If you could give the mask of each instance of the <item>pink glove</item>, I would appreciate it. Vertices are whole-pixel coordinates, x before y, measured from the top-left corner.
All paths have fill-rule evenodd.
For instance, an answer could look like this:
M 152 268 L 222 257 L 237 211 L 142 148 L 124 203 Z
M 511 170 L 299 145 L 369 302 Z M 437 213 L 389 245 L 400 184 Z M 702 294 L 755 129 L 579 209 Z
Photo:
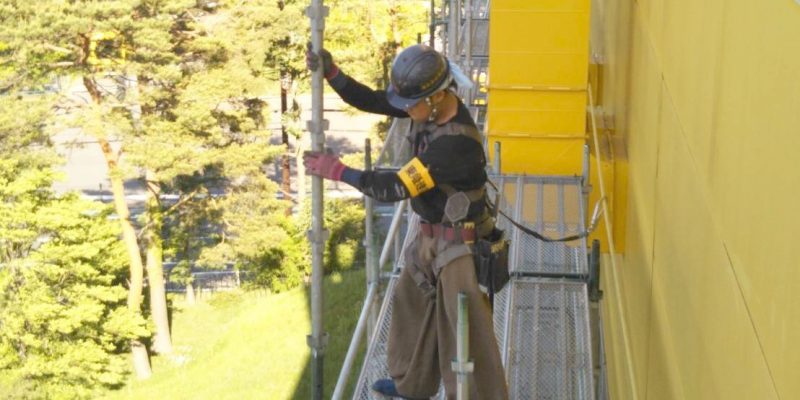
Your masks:
M 309 174 L 332 180 L 340 181 L 342 174 L 346 167 L 339 159 L 338 155 L 333 154 L 330 150 L 326 152 L 318 152 L 308 151 L 303 153 L 303 162 Z

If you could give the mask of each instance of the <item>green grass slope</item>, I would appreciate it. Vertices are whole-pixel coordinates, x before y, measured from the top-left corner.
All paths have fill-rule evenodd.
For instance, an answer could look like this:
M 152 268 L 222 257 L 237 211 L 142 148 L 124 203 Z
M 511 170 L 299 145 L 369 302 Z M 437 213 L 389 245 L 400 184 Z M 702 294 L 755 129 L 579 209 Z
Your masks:
M 310 334 L 309 288 L 299 288 L 288 292 L 277 294 L 235 293 L 220 293 L 192 307 L 179 307 L 173 317 L 173 338 L 175 356 L 153 358 L 153 377 L 145 381 L 131 380 L 125 387 L 108 395 L 109 399 L 305 399 L 311 398 L 310 366 L 310 353 L 306 343 L 306 335 Z M 324 328 L 330 338 L 325 358 L 324 383 L 324 397 L 329 398 L 332 393 L 364 299 L 365 291 L 364 270 L 359 270 L 326 277 L 324 285 Z M 352 389 L 358 371 L 357 367 L 349 382 Z M 360 368 L 361 360 L 355 364 Z

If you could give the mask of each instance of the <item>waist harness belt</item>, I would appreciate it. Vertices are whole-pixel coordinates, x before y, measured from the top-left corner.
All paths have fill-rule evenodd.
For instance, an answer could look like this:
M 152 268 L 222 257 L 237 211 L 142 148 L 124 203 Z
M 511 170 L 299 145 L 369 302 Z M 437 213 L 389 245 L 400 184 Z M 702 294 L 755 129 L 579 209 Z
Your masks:
M 475 242 L 477 235 L 474 223 L 468 222 L 461 224 L 452 225 L 436 224 L 421 222 L 420 226 L 422 234 L 428 237 L 435 237 L 450 241 L 462 242 L 466 244 L 470 244 Z

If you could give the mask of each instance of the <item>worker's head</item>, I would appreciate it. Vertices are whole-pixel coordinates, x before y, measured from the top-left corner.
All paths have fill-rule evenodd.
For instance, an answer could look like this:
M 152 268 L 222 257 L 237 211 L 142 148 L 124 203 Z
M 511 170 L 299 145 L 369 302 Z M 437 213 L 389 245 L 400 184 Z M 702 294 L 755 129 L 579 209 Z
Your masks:
M 430 117 L 434 107 L 445 95 L 445 90 L 450 86 L 452 79 L 449 63 L 445 57 L 430 47 L 423 45 L 414 45 L 403 50 L 394 60 L 391 73 L 391 81 L 387 91 L 387 98 L 391 105 L 399 109 L 405 110 L 411 118 L 417 121 L 425 121 Z

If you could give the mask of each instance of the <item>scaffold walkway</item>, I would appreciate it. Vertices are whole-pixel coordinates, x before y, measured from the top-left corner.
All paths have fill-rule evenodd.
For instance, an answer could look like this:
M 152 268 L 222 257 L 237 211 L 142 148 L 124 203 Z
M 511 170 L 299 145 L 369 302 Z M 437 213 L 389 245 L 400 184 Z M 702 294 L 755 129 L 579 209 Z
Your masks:
M 514 400 L 595 400 L 595 363 L 593 363 L 591 309 L 588 286 L 589 276 L 588 246 L 585 238 L 569 242 L 542 242 L 526 234 L 500 216 L 497 224 L 511 241 L 509 260 L 511 280 L 494 298 L 494 329 L 505 369 L 510 398 Z M 500 197 L 490 187 L 489 199 L 499 199 L 500 209 L 526 227 L 549 237 L 563 237 L 579 234 L 587 228 L 585 177 L 552 176 L 495 175 L 489 178 L 500 192 Z M 458 64 L 474 83 L 472 88 L 459 88 L 458 93 L 469 109 L 481 132 L 485 128 L 489 69 L 489 0 L 443 1 L 441 21 L 447 21 L 441 34 L 447 56 Z M 395 286 L 402 267 L 401 256 L 386 286 L 384 297 L 352 398 L 362 400 L 379 398 L 369 389 L 372 382 L 388 377 L 386 350 Z M 404 143 L 395 140 L 386 155 L 388 159 L 404 160 Z M 407 221 L 406 246 L 417 233 L 417 217 L 412 213 Z M 396 121 L 388 136 L 395 137 L 407 129 Z M 434 399 L 445 399 L 444 391 L 441 387 Z
M 589 317 L 589 301 L 585 277 L 588 273 L 587 248 L 585 239 L 564 243 L 546 243 L 535 240 L 501 219 L 500 224 L 512 241 L 510 260 L 511 280 L 495 298 L 494 319 L 495 331 L 502 356 L 511 399 L 525 400 L 594 399 L 593 369 Z M 586 208 L 581 177 L 545 177 L 500 175 L 489 178 L 502 190 L 501 205 L 505 212 L 529 228 L 554 237 L 583 232 Z M 399 271 L 403 266 L 399 265 L 388 284 L 378 319 L 352 399 L 364 400 L 377 398 L 368 388 L 375 380 L 388 377 L 386 362 L 386 347 L 391 316 L 393 294 Z M 415 235 L 415 216 L 411 215 L 407 239 Z M 435 399 L 444 399 L 442 389 Z

